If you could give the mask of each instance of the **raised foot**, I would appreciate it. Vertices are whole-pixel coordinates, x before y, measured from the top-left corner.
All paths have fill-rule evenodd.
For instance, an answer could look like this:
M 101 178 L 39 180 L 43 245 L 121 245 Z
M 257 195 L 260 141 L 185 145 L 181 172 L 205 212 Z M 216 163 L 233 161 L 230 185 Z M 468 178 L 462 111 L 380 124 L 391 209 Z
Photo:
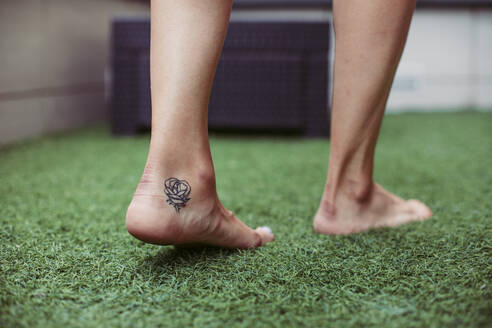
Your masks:
M 338 193 L 334 201 L 329 202 L 325 196 L 323 198 L 314 219 L 313 225 L 315 232 L 323 234 L 348 234 L 360 232 L 375 228 L 386 227 L 393 227 L 415 221 L 422 221 L 431 217 L 433 212 L 424 204 L 417 200 L 410 200 L 406 201 L 390 193 L 379 185 L 374 184 L 364 197 L 355 197 L 351 194 L 347 192 L 342 192 Z
M 197 244 L 244 249 L 259 247 L 275 239 L 269 227 L 260 227 L 254 230 L 248 227 L 229 211 L 223 207 L 216 195 L 213 177 L 205 179 L 199 176 L 188 180 L 193 189 L 189 196 L 190 200 L 178 210 L 168 202 L 169 197 L 164 192 L 164 179 L 157 177 L 150 173 L 145 172 L 127 211 L 126 220 L 126 226 L 129 233 L 138 239 L 148 243 L 163 245 L 182 245 Z

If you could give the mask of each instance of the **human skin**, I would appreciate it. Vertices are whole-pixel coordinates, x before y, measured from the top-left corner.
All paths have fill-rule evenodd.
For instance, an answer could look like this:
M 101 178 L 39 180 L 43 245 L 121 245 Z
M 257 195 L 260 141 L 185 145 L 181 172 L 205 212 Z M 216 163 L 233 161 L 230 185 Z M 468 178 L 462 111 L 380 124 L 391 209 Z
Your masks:
M 230 0 L 205 1 L 199 0 L 153 0 L 151 4 L 151 66 L 152 124 L 150 148 L 144 171 L 126 215 L 126 225 L 130 234 L 143 241 L 156 244 L 169 245 L 203 244 L 234 248 L 254 248 L 273 241 L 274 237 L 268 227 L 249 228 L 221 204 L 216 191 L 215 176 L 208 138 L 208 105 L 211 87 L 227 28 L 232 5 Z M 385 191 L 372 180 L 374 151 L 386 102 L 393 78 L 405 41 L 415 2 L 382 0 L 373 1 L 355 0 L 337 0 L 334 5 L 336 40 L 332 121 L 332 142 L 327 183 L 314 222 L 315 232 L 326 234 L 333 234 L 357 232 L 380 226 L 392 226 L 429 217 L 432 212 L 419 201 L 405 201 Z
M 214 170 L 209 146 L 207 122 L 209 97 L 213 79 L 228 25 L 232 4 L 230 0 L 205 1 L 199 0 L 153 0 L 151 4 L 151 71 L 152 123 L 150 149 L 144 171 L 126 215 L 126 225 L 129 232 L 137 238 L 149 243 L 178 245 L 196 243 L 235 248 L 249 248 L 261 246 L 274 239 L 268 228 L 250 229 L 222 205 L 217 195 Z M 184 207 L 178 210 L 167 201 L 171 198 L 164 191 L 165 181 L 170 178 L 184 180 L 192 188 Z
M 431 217 L 432 213 L 427 206 L 416 200 L 406 201 L 388 192 L 373 181 L 374 155 L 379 132 L 392 82 L 403 50 L 415 5 L 415 0 L 392 1 L 388 0 L 335 0 L 334 5 L 335 53 L 330 155 L 328 175 L 323 195 L 314 220 L 314 230 L 319 233 L 328 234 L 347 234 L 384 226 L 394 226 Z

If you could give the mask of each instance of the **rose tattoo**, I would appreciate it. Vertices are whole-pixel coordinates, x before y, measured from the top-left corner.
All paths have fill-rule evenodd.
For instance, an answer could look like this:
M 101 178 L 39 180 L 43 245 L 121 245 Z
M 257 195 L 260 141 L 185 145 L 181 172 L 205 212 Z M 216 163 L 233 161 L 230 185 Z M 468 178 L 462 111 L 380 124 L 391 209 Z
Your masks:
M 178 213 L 181 208 L 185 207 L 186 203 L 190 200 L 189 196 L 191 192 L 191 187 L 187 181 L 176 178 L 170 178 L 164 181 L 164 193 L 168 196 L 167 203 L 173 206 Z

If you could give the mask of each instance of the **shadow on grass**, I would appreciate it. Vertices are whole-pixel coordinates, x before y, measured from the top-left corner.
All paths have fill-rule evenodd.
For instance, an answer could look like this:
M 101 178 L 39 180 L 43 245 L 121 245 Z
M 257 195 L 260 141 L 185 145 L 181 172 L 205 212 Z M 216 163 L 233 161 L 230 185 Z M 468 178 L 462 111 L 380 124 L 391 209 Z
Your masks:
M 230 256 L 240 254 L 242 251 L 235 249 L 225 249 L 216 247 L 198 246 L 192 247 L 167 247 L 159 251 L 155 254 L 145 257 L 139 264 L 141 274 L 154 281 L 160 281 L 163 276 L 168 275 L 175 275 L 179 272 L 183 273 L 198 270 L 213 270 L 224 266 Z

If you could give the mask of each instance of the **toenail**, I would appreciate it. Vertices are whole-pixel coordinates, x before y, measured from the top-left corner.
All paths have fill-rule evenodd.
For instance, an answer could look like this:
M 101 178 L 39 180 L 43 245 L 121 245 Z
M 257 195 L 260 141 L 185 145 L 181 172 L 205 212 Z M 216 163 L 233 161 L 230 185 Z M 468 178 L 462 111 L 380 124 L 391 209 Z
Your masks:
M 266 226 L 260 226 L 262 227 L 258 227 L 263 230 L 264 230 L 270 234 L 273 235 L 272 229 L 270 227 Z

